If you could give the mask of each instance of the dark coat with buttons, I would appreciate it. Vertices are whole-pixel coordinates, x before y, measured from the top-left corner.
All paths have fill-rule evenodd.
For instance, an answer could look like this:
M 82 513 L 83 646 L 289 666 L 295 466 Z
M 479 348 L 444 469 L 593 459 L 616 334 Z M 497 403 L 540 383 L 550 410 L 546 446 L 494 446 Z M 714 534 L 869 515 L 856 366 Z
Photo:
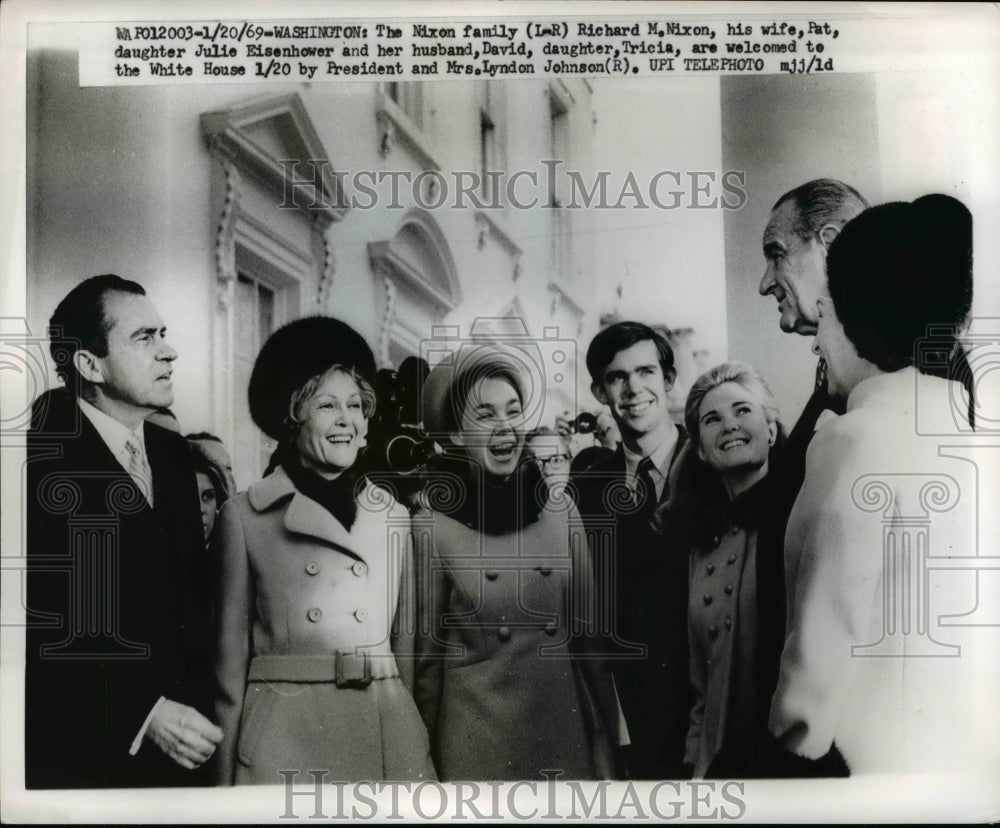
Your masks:
M 430 733 L 436 767 L 442 780 L 540 780 L 542 770 L 561 770 L 563 779 L 608 778 L 614 774 L 612 739 L 617 713 L 607 664 L 590 652 L 599 641 L 588 626 L 593 620 L 592 576 L 582 525 L 572 503 L 566 498 L 548 505 L 532 524 L 490 535 L 438 511 L 413 515 L 420 601 L 416 698 Z
M 367 483 L 357 498 L 357 515 L 349 531 L 317 502 L 298 492 L 281 467 L 225 504 L 213 539 L 220 572 L 217 628 L 216 713 L 225 737 L 218 751 L 219 783 L 283 783 L 279 770 L 328 771 L 328 780 L 434 779 L 425 728 L 410 694 L 412 618 L 412 544 L 409 513 L 384 490 Z M 366 685 L 339 686 L 333 681 L 285 681 L 273 676 L 268 682 L 247 683 L 253 659 L 260 656 L 330 657 L 337 651 L 369 655 L 378 677 Z

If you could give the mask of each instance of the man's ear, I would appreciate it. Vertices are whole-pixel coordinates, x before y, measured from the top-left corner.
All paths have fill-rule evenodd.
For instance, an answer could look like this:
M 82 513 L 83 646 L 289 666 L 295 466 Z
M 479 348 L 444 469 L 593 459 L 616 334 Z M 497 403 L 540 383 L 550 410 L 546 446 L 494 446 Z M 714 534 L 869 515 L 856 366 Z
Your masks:
M 591 387 L 592 395 L 603 405 L 609 405 L 609 399 L 602 385 L 596 382 L 592 382 Z
M 74 366 L 81 378 L 91 383 L 103 383 L 104 379 L 100 359 L 90 351 L 81 349 L 76 351 L 73 355 L 72 360 Z
M 830 246 L 839 234 L 840 230 L 837 226 L 827 223 L 819 230 L 818 235 L 825 249 L 828 251 Z
M 672 368 L 664 374 L 664 388 L 666 392 L 670 392 L 676 379 L 677 373 L 675 368 Z

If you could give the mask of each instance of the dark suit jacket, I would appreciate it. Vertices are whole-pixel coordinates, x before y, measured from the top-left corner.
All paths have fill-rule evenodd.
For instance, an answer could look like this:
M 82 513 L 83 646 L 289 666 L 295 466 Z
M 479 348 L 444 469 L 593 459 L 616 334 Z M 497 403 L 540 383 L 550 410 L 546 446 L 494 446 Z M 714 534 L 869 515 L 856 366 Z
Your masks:
M 128 748 L 160 695 L 208 711 L 209 585 L 194 470 L 189 449 L 181 437 L 151 424 L 145 424 L 146 449 L 153 476 L 155 509 L 150 506 L 72 398 L 54 393 L 38 415 L 29 436 L 27 479 L 28 628 L 26 638 L 26 786 L 30 788 L 195 785 L 208 775 L 186 771 L 147 742 L 133 758 Z
M 691 527 L 683 509 L 665 516 L 662 526 L 654 526 L 645 515 L 635 513 L 624 491 L 625 460 L 621 446 L 613 455 L 603 459 L 573 480 L 578 492 L 579 511 L 588 531 L 599 595 L 612 603 L 602 609 L 614 628 L 605 644 L 611 655 L 616 686 L 632 743 L 626 752 L 627 773 L 633 778 L 649 779 L 680 778 L 686 775 L 683 760 L 691 704 L 687 626 L 687 569 L 691 543 Z M 681 429 L 667 482 L 660 497 L 661 505 L 686 486 L 685 478 L 696 456 L 685 431 Z

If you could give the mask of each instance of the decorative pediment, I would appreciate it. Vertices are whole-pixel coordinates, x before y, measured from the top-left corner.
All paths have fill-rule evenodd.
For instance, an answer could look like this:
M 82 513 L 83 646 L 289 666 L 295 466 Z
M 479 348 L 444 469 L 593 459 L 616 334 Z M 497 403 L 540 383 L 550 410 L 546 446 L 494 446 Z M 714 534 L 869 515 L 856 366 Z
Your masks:
M 461 290 L 456 268 L 447 241 L 434 219 L 424 210 L 414 208 L 406 213 L 400 228 L 391 240 L 368 243 L 370 261 L 374 270 L 382 273 L 401 286 L 405 286 L 437 308 L 443 314 L 451 311 L 461 303 Z
M 240 171 L 280 194 L 282 207 L 296 207 L 315 218 L 324 230 L 347 213 L 346 199 L 322 143 L 298 94 L 291 93 L 280 96 L 271 96 L 226 109 L 203 113 L 201 117 L 202 134 L 213 152 L 232 162 Z

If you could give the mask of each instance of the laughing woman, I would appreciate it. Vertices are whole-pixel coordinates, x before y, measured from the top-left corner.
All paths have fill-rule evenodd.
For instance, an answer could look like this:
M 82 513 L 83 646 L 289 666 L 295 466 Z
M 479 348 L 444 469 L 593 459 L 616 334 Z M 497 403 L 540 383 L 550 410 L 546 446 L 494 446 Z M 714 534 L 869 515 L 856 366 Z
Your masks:
M 594 629 L 589 629 L 592 579 L 586 542 L 570 499 L 555 491 L 550 501 L 540 470 L 524 451 L 525 378 L 515 365 L 490 346 L 481 346 L 480 359 L 455 360 L 463 369 L 444 363 L 433 370 L 423 390 L 424 429 L 441 437 L 453 449 L 427 488 L 433 511 L 414 519 L 417 537 L 418 600 L 422 602 L 415 698 L 428 726 L 436 768 L 443 780 L 498 780 L 539 779 L 542 770 L 559 770 L 569 779 L 591 779 L 612 776 L 610 729 L 617 722 L 610 676 L 603 659 L 574 657 L 596 653 Z M 451 503 L 440 496 L 446 485 L 451 488 Z
M 411 662 L 394 658 L 400 633 L 413 627 L 398 616 L 412 602 L 409 557 L 411 553 L 409 514 L 357 470 L 375 400 L 370 381 L 375 363 L 367 344 L 353 329 L 335 319 L 316 317 L 296 321 L 275 332 L 262 349 L 250 380 L 250 409 L 256 423 L 279 442 L 280 463 L 270 474 L 228 502 L 221 513 L 214 540 L 219 569 L 216 713 L 225 737 L 217 753 L 220 784 L 281 784 L 283 770 L 322 771 L 339 781 L 434 779 L 426 731 L 401 673 Z

